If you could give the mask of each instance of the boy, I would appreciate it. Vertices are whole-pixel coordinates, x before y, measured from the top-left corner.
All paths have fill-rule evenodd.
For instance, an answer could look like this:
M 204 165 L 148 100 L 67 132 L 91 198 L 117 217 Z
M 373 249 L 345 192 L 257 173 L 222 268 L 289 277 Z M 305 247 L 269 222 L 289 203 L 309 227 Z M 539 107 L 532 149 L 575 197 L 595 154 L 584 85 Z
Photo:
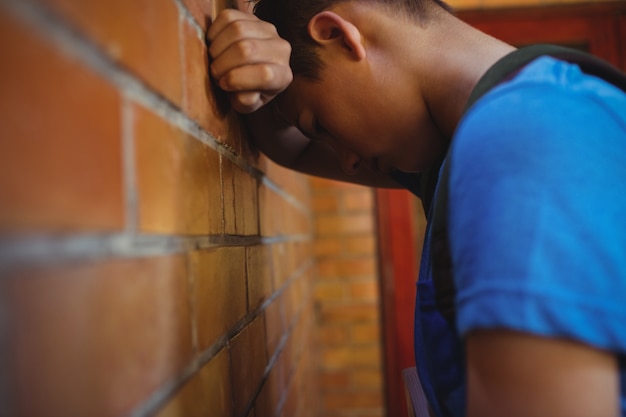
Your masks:
M 455 323 L 450 325 L 434 307 L 428 231 L 420 273 L 416 314 L 416 362 L 433 413 L 438 416 L 626 416 L 624 376 L 626 297 L 626 139 L 626 94 L 608 83 L 580 72 L 578 67 L 550 58 L 538 58 L 484 96 L 464 114 L 469 94 L 486 71 L 514 48 L 465 25 L 434 0 L 260 0 L 255 16 L 231 10 L 219 14 L 209 31 L 212 76 L 230 94 L 233 107 L 247 115 L 254 141 L 273 160 L 301 172 L 376 186 L 406 186 L 423 198 L 428 212 L 434 184 L 419 183 L 425 172 L 437 172 L 444 156 L 451 165 L 449 192 L 449 238 L 456 288 Z

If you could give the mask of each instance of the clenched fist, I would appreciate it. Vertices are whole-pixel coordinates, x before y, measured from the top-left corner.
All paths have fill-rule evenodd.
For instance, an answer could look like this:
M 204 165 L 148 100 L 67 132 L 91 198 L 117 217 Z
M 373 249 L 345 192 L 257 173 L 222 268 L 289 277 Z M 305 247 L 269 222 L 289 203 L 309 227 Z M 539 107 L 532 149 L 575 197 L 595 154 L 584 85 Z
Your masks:
M 219 87 L 228 92 L 232 106 L 240 113 L 250 113 L 257 110 L 283 91 L 291 83 L 293 76 L 289 64 L 291 48 L 288 42 L 280 38 L 274 26 L 259 19 L 254 15 L 237 10 L 228 9 L 221 11 L 208 30 L 209 54 L 212 59 L 210 70 Z

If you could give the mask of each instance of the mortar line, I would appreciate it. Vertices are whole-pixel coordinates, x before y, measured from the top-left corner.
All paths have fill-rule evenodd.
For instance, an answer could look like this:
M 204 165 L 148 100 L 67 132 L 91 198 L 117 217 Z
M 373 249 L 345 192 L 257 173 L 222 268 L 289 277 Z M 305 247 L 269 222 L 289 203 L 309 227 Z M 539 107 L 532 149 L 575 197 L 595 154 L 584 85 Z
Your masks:
M 30 236 L 0 236 L 0 280 L 3 276 L 1 272 L 14 267 L 44 265 L 48 266 L 73 261 L 83 261 L 122 258 L 132 258 L 156 256 L 227 247 L 243 247 L 259 245 L 267 245 L 285 242 L 306 242 L 311 240 L 311 235 L 301 234 L 275 236 L 266 238 L 256 235 L 245 236 L 215 235 L 194 237 L 139 234 L 133 234 L 123 232 L 115 234 L 104 234 L 61 236 L 48 235 Z
M 295 327 L 303 313 L 306 305 L 302 305 L 294 315 L 286 330 L 283 334 L 271 358 L 269 359 L 260 382 L 252 397 L 240 417 L 246 417 L 254 405 L 265 383 L 269 377 L 269 374 L 276 364 L 286 345 L 288 340 L 291 336 Z M 298 279 L 301 279 L 306 269 L 300 271 L 300 274 L 294 279 L 290 279 L 290 284 L 281 287 L 283 291 L 290 285 Z M 287 393 L 285 390 L 277 408 L 277 417 L 279 415 Z M 293 371 L 289 375 L 289 381 L 290 383 Z M 306 295 L 310 296 L 310 293 Z
M 198 37 L 204 41 L 204 35 L 203 30 L 200 24 L 196 20 L 194 16 L 193 16 L 191 12 L 181 0 L 172 0 L 178 8 L 181 17 L 185 19 L 194 29 L 197 33 Z
M 248 313 L 225 334 L 220 337 L 208 348 L 197 356 L 178 376 L 159 387 L 140 405 L 127 416 L 130 417 L 147 417 L 153 415 L 187 382 L 204 366 L 218 355 L 220 351 L 228 346 L 230 340 L 239 333 L 255 319 L 281 294 L 295 281 L 301 278 L 313 264 L 313 260 L 309 259 L 276 291 L 261 305 Z M 293 329 L 293 324 L 298 320 L 294 320 L 291 325 L 283 335 L 272 358 L 266 367 L 259 386 L 253 396 L 252 404 L 253 404 L 268 376 Z M 302 306 L 295 316 L 298 319 L 304 308 Z M 251 405 L 247 406 L 249 412 Z
M 139 225 L 138 211 L 139 205 L 137 187 L 135 153 L 134 126 L 134 111 L 132 105 L 125 96 L 121 107 L 122 133 L 122 158 L 125 204 L 125 231 L 132 234 L 137 233 Z

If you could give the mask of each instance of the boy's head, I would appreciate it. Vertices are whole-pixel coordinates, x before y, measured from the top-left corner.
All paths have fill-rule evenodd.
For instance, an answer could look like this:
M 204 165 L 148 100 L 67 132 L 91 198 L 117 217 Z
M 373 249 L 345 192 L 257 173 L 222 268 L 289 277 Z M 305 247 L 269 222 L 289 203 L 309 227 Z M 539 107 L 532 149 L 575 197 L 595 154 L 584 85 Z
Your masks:
M 441 153 L 441 133 L 432 119 L 424 94 L 423 83 L 427 81 L 419 75 L 428 72 L 424 64 L 433 39 L 431 27 L 446 27 L 436 12 L 443 9 L 433 0 L 260 0 L 255 12 L 259 18 L 275 25 L 280 36 L 292 45 L 290 63 L 294 76 L 293 82 L 276 100 L 277 107 L 285 119 L 311 139 L 324 143 L 334 149 L 345 172 L 357 174 L 363 167 L 382 172 L 396 170 L 416 172 L 427 169 Z
M 318 78 L 320 70 L 323 66 L 323 62 L 319 57 L 315 42 L 308 34 L 308 24 L 315 15 L 348 0 L 259 0 L 254 8 L 254 12 L 260 19 L 272 23 L 277 29 L 280 36 L 291 44 L 292 50 L 290 65 L 295 76 L 302 76 L 314 80 Z M 417 20 L 426 19 L 433 5 L 449 10 L 447 4 L 442 0 L 359 0 L 364 2 L 368 2 L 379 5 Z

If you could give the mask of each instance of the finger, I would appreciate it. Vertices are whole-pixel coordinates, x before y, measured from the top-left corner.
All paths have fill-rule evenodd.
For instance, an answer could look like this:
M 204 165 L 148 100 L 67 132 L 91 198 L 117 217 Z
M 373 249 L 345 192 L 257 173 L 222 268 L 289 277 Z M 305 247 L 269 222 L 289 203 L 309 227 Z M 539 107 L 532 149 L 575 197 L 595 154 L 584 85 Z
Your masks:
M 239 92 L 231 96 L 231 104 L 236 111 L 240 113 L 245 114 L 251 113 L 257 110 L 265 104 L 262 101 L 260 92 Z
M 275 27 L 269 23 L 258 20 L 252 21 L 237 20 L 229 24 L 222 29 L 210 43 L 208 53 L 214 59 L 218 57 L 233 44 L 246 39 L 270 39 L 278 37 Z
M 233 22 L 240 20 L 246 20 L 250 21 L 259 20 L 256 16 L 248 13 L 233 9 L 225 9 L 220 12 L 212 23 L 209 27 L 207 31 L 206 36 L 209 41 L 214 39 L 223 29 Z
M 225 51 L 212 61 L 211 66 L 211 73 L 215 79 L 219 79 L 227 73 L 235 68 L 242 66 L 266 63 L 271 64 L 288 65 L 291 48 L 288 42 L 278 38 L 270 40 L 247 39 L 236 42 L 230 45 Z
M 219 84 L 222 89 L 229 92 L 246 91 L 262 91 L 270 93 L 274 95 L 279 93 L 287 87 L 291 83 L 293 76 L 290 68 L 282 65 L 268 64 L 264 64 L 249 65 L 236 68 L 230 71 L 223 77 L 219 79 Z

